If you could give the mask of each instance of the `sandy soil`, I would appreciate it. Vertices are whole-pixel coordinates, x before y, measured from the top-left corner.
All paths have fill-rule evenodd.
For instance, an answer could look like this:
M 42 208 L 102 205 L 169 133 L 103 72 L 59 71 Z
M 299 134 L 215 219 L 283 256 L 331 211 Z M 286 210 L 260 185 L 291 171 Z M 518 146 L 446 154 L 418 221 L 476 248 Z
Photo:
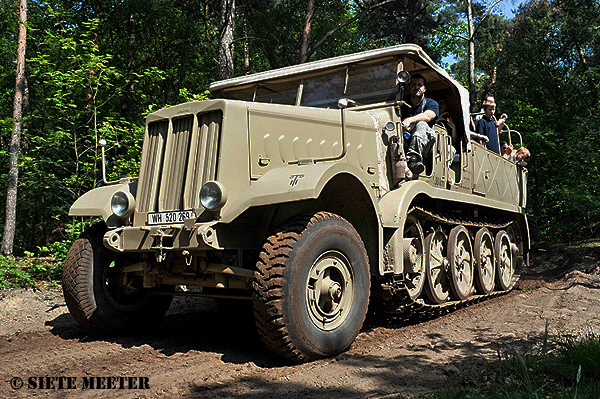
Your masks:
M 288 365 L 264 349 L 254 331 L 252 319 L 240 311 L 223 311 L 211 299 L 193 298 L 177 298 L 162 325 L 144 334 L 99 338 L 89 338 L 68 313 L 59 290 L 18 290 L 0 291 L 0 397 L 115 397 L 144 398 L 167 397 L 229 398 L 405 398 L 455 385 L 486 382 L 486 362 L 507 344 L 523 350 L 541 341 L 547 323 L 551 335 L 593 332 L 600 334 L 600 247 L 589 245 L 575 249 L 555 248 L 551 250 L 536 249 L 532 253 L 532 267 L 525 272 L 517 289 L 507 295 L 425 322 L 398 320 L 392 317 L 370 317 L 358 338 L 349 351 L 336 357 L 300 365 Z M 148 385 L 148 389 L 82 390 L 85 377 L 141 377 Z M 28 389 L 29 377 L 74 377 L 75 389 Z M 16 376 L 25 383 L 20 389 L 14 389 L 10 383 L 17 384 Z M 123 380 L 126 385 L 140 380 Z

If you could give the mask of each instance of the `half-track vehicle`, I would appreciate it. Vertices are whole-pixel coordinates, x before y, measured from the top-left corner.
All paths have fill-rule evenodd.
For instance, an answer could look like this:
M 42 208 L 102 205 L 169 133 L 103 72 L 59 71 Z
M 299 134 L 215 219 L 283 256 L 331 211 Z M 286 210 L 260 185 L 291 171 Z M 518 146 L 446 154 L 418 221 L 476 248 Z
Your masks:
M 103 218 L 86 230 L 71 248 L 64 267 L 63 288 L 68 309 L 80 325 L 98 333 L 155 322 L 166 313 L 173 295 L 200 295 L 217 298 L 252 301 L 258 332 L 269 349 L 296 362 L 334 355 L 347 349 L 360 331 L 369 306 L 380 312 L 423 315 L 435 315 L 510 291 L 518 278 L 520 268 L 528 262 L 529 232 L 525 213 L 527 170 L 470 140 L 469 93 L 416 46 L 407 44 L 303 64 L 212 83 L 212 100 L 187 102 L 152 113 L 147 118 L 139 178 L 125 178 L 84 194 L 71 206 L 70 216 Z M 405 166 L 401 105 L 410 74 L 421 73 L 427 80 L 427 98 L 445 99 L 459 134 L 455 143 L 443 127 L 435 126 L 436 141 L 423 173 L 411 176 Z

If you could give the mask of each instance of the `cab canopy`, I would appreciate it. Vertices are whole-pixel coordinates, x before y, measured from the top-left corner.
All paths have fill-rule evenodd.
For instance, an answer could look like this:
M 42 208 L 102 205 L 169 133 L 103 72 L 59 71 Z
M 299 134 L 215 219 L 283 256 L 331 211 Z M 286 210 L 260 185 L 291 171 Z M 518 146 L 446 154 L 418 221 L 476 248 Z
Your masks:
M 326 59 L 215 82 L 211 84 L 209 89 L 214 98 L 219 98 L 278 104 L 327 108 L 336 108 L 339 98 L 353 99 L 359 106 L 394 101 L 399 88 L 397 81 L 397 73 L 405 69 L 412 75 L 419 73 L 427 79 L 427 89 L 426 96 L 436 100 L 445 99 L 450 113 L 459 126 L 464 126 L 463 132 L 468 131 L 469 111 L 468 92 L 443 69 L 433 62 L 429 56 L 418 46 L 412 43 L 395 46 Z

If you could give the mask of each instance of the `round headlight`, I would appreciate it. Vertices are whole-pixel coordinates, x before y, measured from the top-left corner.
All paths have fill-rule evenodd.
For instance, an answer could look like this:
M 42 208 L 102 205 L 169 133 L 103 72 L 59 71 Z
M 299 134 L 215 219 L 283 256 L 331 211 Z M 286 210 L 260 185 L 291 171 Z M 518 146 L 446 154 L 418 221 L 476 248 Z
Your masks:
M 403 70 L 404 71 L 400 71 L 397 76 L 398 82 L 402 85 L 407 85 L 410 81 L 410 75 L 407 71 Z
M 111 209 L 114 214 L 119 217 L 126 217 L 130 215 L 133 210 L 135 206 L 135 201 L 131 193 L 122 191 L 118 191 L 114 193 L 111 199 Z
M 220 208 L 224 205 L 226 201 L 226 197 L 225 192 L 223 186 L 219 182 L 213 181 L 209 181 L 204 184 L 201 188 L 200 193 L 200 200 L 203 207 L 209 210 L 215 210 Z

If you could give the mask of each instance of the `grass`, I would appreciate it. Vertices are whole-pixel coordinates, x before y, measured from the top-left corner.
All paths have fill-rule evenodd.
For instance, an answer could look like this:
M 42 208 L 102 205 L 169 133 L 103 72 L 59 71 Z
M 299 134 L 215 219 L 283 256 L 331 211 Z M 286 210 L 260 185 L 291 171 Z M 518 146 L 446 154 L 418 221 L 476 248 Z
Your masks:
M 593 333 L 589 333 L 579 336 L 564 336 L 550 339 L 547 328 L 541 342 L 529 351 L 522 352 L 508 344 L 499 345 L 496 360 L 491 363 L 485 372 L 491 382 L 484 386 L 473 386 L 461 388 L 450 388 L 445 391 L 425 396 L 428 399 L 577 399 L 600 399 L 600 337 Z

